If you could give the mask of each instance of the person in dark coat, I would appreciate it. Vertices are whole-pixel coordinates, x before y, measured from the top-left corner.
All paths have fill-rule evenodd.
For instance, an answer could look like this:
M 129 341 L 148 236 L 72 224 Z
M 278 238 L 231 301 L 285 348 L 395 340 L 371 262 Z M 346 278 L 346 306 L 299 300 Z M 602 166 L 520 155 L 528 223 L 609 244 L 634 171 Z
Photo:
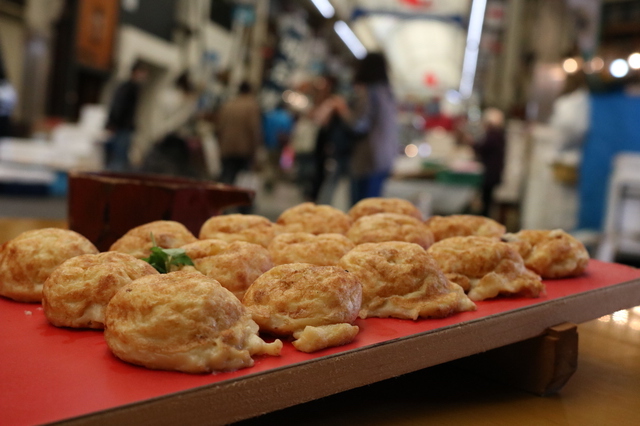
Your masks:
M 493 190 L 501 183 L 505 160 L 506 140 L 504 126 L 504 115 L 500 110 L 493 108 L 488 108 L 483 115 L 483 123 L 485 130 L 483 137 L 475 143 L 473 147 L 478 160 L 484 167 L 484 176 L 482 188 L 482 207 L 481 214 L 484 216 L 489 216 L 491 207 L 493 202 Z
M 235 184 L 238 174 L 243 171 L 247 171 L 251 169 L 258 150 L 263 144 L 261 118 L 261 109 L 257 98 L 253 93 L 251 85 L 247 82 L 242 82 L 237 96 L 229 100 L 221 107 L 216 120 L 216 133 L 218 140 L 222 165 L 222 170 L 219 181 L 231 185 Z
M 126 171 L 130 170 L 129 153 L 132 138 L 135 127 L 135 117 L 142 85 L 146 80 L 148 76 L 148 70 L 146 66 L 140 62 L 136 62 L 131 69 L 131 77 L 126 81 L 119 85 L 115 91 L 110 107 L 106 126 L 107 130 L 111 131 L 111 135 L 105 144 L 106 164 L 107 169 L 113 171 Z

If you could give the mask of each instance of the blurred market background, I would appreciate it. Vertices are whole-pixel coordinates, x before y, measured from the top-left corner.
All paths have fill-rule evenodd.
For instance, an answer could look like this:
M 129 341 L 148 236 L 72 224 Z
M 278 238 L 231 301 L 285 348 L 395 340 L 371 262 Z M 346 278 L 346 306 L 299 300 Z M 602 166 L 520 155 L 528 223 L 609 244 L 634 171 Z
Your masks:
M 75 169 L 97 171 L 105 169 L 105 124 L 115 89 L 126 80 L 133 65 L 142 62 L 150 73 L 141 90 L 130 158 L 134 171 L 150 171 L 216 181 L 222 170 L 215 129 L 215 114 L 246 80 L 255 89 L 265 124 L 276 110 L 282 110 L 292 121 L 287 137 L 278 140 L 277 159 L 270 161 L 266 141 L 261 166 L 241 175 L 235 184 L 256 190 L 253 212 L 275 219 L 281 211 L 306 199 L 314 165 L 306 160 L 314 148 L 295 144 L 292 135 L 296 120 L 304 114 L 323 75 L 334 78 L 337 94 L 352 96 L 355 63 L 369 52 L 383 52 L 388 61 L 392 86 L 399 105 L 400 147 L 383 194 L 415 201 L 425 215 L 475 212 L 484 170 L 462 135 L 473 137 L 482 131 L 482 114 L 491 107 L 505 115 L 506 163 L 490 214 L 511 230 L 564 228 L 580 238 L 596 258 L 638 262 L 640 249 L 640 0 L 79 0 L 0 0 L 0 61 L 16 101 L 10 111 L 8 135 L 0 140 L 0 217 L 63 221 L 67 218 L 67 172 Z M 328 202 L 344 210 L 350 208 L 347 179 L 342 176 Z M 176 152 L 161 141 L 177 131 L 183 143 Z M 337 166 L 328 160 L 324 166 L 329 173 Z M 162 154 L 171 160 L 158 166 Z

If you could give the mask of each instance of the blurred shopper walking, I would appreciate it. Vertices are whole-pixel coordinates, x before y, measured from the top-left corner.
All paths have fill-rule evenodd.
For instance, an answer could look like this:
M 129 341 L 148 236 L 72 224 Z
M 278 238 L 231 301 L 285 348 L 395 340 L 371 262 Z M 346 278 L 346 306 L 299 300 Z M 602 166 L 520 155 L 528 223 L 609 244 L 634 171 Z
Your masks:
M 394 96 L 388 79 L 386 59 L 381 53 L 370 53 L 359 63 L 354 80 L 355 102 L 351 110 L 341 98 L 336 98 L 335 106 L 336 110 L 345 121 L 349 123 L 353 134 L 353 149 L 351 157 L 351 201 L 353 205 L 363 198 L 381 196 L 384 184 L 390 173 L 399 148 L 399 132 L 397 120 L 397 108 Z
M 474 143 L 473 147 L 479 162 L 484 166 L 484 177 L 482 187 L 482 207 L 481 214 L 484 216 L 489 216 L 493 202 L 493 190 L 501 183 L 505 160 L 506 142 L 504 124 L 504 114 L 499 110 L 495 108 L 487 108 L 483 114 L 482 120 L 484 128 L 484 135 Z
M 314 118 L 320 126 L 316 144 L 316 166 L 321 169 L 316 171 L 312 194 L 314 201 L 320 204 L 332 204 L 333 198 L 341 178 L 349 176 L 352 145 L 352 136 L 349 125 L 341 116 L 335 107 L 340 100 L 335 95 L 324 100 L 315 111 Z M 335 94 L 337 87 L 337 80 L 332 77 L 327 77 L 330 93 Z
M 112 134 L 105 144 L 106 156 L 106 169 L 120 172 L 129 171 L 131 167 L 129 157 L 129 153 L 132 139 L 135 128 L 135 124 L 136 112 L 142 86 L 147 80 L 149 72 L 148 68 L 141 62 L 136 62 L 132 67 L 129 80 L 119 85 L 114 94 L 110 107 L 106 127 Z
M 314 102 L 314 106 L 310 113 L 310 117 L 315 122 L 318 127 L 313 154 L 314 163 L 313 168 L 313 174 L 310 192 L 310 200 L 317 201 L 320 189 L 325 179 L 326 171 L 326 164 L 328 157 L 330 146 L 328 123 L 334 114 L 333 101 L 334 90 L 336 85 L 336 79 L 329 76 L 322 76 L 315 81 L 314 85 L 315 91 Z
M 289 142 L 294 123 L 293 116 L 286 106 L 284 102 L 280 102 L 276 107 L 264 114 L 263 121 L 263 129 L 265 145 L 267 150 L 267 167 L 265 179 L 265 189 L 271 192 L 276 182 L 281 176 L 280 160 L 283 149 Z
M 252 88 L 248 82 L 244 82 L 239 86 L 239 95 L 226 102 L 221 108 L 216 120 L 216 132 L 219 144 L 222 167 L 222 172 L 219 180 L 223 183 L 230 184 L 235 184 L 239 172 L 251 169 L 257 153 L 262 144 L 261 112 L 257 99 L 252 93 Z

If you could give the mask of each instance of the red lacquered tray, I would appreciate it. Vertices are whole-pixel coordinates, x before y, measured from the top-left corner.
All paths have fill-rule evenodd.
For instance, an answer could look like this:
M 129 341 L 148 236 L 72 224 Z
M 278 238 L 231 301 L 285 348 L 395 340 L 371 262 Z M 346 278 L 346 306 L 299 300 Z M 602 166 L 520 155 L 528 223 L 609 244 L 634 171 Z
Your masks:
M 592 260 L 584 276 L 566 280 L 547 280 L 547 295 L 536 299 L 501 299 L 478 303 L 478 310 L 442 319 L 409 320 L 379 319 L 358 320 L 361 332 L 352 344 L 311 354 L 300 353 L 286 342 L 281 357 L 259 357 L 253 367 L 230 373 L 200 375 L 150 370 L 125 363 L 111 355 L 100 331 L 61 329 L 47 323 L 39 304 L 23 304 L 0 298 L 0 423 L 8 425 L 27 425 L 64 421 L 81 424 L 112 424 L 125 420 L 132 424 L 148 423 L 183 424 L 188 420 L 197 423 L 228 423 L 399 375 L 536 336 L 549 327 L 565 322 L 579 323 L 622 309 L 640 305 L 640 269 Z

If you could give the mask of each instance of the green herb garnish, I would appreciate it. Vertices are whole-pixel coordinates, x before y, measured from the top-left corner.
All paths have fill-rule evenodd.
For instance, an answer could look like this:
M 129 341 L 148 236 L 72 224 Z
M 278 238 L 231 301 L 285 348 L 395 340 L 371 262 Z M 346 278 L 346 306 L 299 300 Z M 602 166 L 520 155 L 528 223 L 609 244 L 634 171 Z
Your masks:
M 190 257 L 186 254 L 185 250 L 180 248 L 166 249 L 157 246 L 154 236 L 151 233 L 151 238 L 154 246 L 151 249 L 151 255 L 147 258 L 142 259 L 151 265 L 160 273 L 167 273 L 171 271 L 171 266 L 194 265 Z

